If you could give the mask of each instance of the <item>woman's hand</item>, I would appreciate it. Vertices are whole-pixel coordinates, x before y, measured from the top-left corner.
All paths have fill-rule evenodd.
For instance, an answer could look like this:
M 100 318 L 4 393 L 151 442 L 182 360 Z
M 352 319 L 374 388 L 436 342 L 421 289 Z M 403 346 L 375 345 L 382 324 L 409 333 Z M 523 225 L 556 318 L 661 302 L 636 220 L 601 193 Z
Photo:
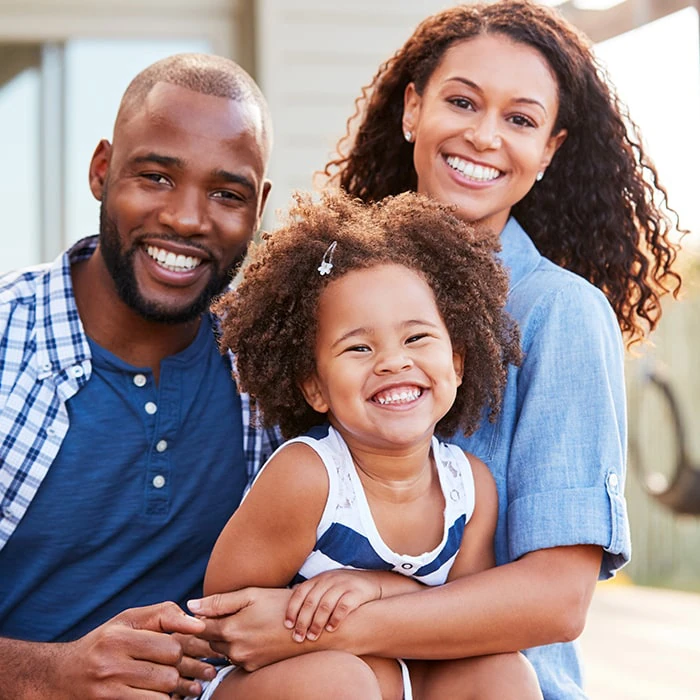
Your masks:
M 288 629 L 283 624 L 291 593 L 290 589 L 258 588 L 245 588 L 235 592 L 216 594 L 201 599 L 189 601 L 188 606 L 205 625 L 204 631 L 197 636 L 208 641 L 213 649 L 249 672 L 268 664 L 319 649 L 318 642 L 295 643 Z

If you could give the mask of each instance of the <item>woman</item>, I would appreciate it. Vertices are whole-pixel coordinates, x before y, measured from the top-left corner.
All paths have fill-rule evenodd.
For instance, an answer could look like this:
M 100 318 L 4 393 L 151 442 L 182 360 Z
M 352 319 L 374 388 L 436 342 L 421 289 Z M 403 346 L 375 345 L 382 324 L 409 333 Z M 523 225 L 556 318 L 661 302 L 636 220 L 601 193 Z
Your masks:
M 497 567 L 435 589 L 368 603 L 349 615 L 335 631 L 294 646 L 271 626 L 287 599 L 253 589 L 197 611 L 227 613 L 245 607 L 245 615 L 209 623 L 208 638 L 229 641 L 218 648 L 250 668 L 293 654 L 324 648 L 344 649 L 359 654 L 425 659 L 473 657 L 524 649 L 536 669 L 545 698 L 585 698 L 575 639 L 582 631 L 597 578 L 610 578 L 630 557 L 630 544 L 624 496 L 626 433 L 622 335 L 632 344 L 656 326 L 661 313 L 659 297 L 680 287 L 680 278 L 673 268 L 678 247 L 670 240 L 672 212 L 638 135 L 582 37 L 554 11 L 525 0 L 504 0 L 496 3 L 454 7 L 426 19 L 403 46 L 378 72 L 359 104 L 357 129 L 350 121 L 349 151 L 325 169 L 350 194 L 368 202 L 412 189 L 454 206 L 459 217 L 488 225 L 511 275 L 508 309 L 520 325 L 524 358 L 521 368 L 511 368 L 500 415 L 493 424 L 485 420 L 474 436 L 454 440 L 489 464 L 499 491 L 499 520 L 496 536 Z

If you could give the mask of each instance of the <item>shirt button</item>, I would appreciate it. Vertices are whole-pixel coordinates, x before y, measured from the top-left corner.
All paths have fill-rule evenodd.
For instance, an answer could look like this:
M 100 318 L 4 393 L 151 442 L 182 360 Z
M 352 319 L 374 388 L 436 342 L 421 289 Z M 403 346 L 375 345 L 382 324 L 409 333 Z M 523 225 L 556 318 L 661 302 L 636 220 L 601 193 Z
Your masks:
M 71 368 L 71 372 L 72 374 L 75 378 L 79 378 L 83 376 L 84 375 L 84 371 L 82 367 L 80 366 L 75 366 Z
M 51 362 L 46 362 L 41 365 L 41 369 L 44 371 L 48 371 L 52 369 L 52 365 Z
M 12 514 L 9 507 L 5 507 L 2 509 L 2 513 L 3 517 L 9 520 L 12 520 Z
M 167 441 L 163 439 L 156 444 L 156 449 L 157 451 L 162 453 L 163 452 L 167 449 L 168 445 Z
M 404 570 L 409 570 L 413 568 L 413 565 L 409 563 L 406 562 L 401 565 Z
M 164 476 L 159 474 L 154 477 L 152 481 L 153 486 L 157 489 L 161 488 L 165 485 L 166 481 L 165 477 Z
M 613 473 L 612 473 L 608 476 L 607 481 L 609 486 L 613 491 L 617 491 L 618 486 L 619 484 L 619 480 L 617 474 Z
M 148 401 L 144 406 L 145 411 L 150 415 L 156 414 L 157 410 L 157 405 L 153 402 Z
M 145 375 L 141 374 L 136 374 L 133 378 L 133 383 L 138 387 L 143 387 L 147 383 L 147 379 Z

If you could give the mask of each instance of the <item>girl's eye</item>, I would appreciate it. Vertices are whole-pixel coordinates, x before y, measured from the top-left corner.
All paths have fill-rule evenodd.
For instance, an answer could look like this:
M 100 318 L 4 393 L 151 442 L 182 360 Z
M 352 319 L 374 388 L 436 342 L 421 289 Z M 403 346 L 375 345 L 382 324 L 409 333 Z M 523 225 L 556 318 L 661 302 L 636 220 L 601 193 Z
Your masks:
M 448 100 L 451 104 L 461 109 L 474 109 L 473 103 L 468 99 L 464 97 L 455 97 Z
M 368 346 L 364 345 L 354 345 L 354 346 L 347 347 L 346 352 L 356 352 L 363 353 L 370 352 L 370 348 Z
M 418 341 L 427 337 L 427 333 L 423 333 L 421 334 L 417 334 L 410 337 L 406 340 L 406 343 L 414 343 Z
M 509 119 L 514 124 L 518 126 L 529 127 L 536 127 L 535 123 L 530 119 L 522 115 L 515 115 Z

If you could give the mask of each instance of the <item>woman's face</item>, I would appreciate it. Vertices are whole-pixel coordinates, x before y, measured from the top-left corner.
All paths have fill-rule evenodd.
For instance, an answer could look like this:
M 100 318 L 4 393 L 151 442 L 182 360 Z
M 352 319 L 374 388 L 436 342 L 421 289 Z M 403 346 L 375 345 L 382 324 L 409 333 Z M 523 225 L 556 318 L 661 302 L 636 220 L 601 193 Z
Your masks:
M 537 173 L 545 171 L 557 149 L 566 137 L 565 129 L 553 134 L 558 109 L 558 90 L 556 81 L 546 61 L 537 50 L 499 35 L 482 35 L 454 45 L 448 49 L 420 95 L 412 83 L 406 88 L 403 121 L 404 131 L 410 131 L 414 142 L 414 164 L 417 173 L 418 191 L 445 203 L 457 206 L 460 216 L 469 222 L 480 221 L 497 233 L 503 229 L 513 205 L 522 199 L 536 182 Z

